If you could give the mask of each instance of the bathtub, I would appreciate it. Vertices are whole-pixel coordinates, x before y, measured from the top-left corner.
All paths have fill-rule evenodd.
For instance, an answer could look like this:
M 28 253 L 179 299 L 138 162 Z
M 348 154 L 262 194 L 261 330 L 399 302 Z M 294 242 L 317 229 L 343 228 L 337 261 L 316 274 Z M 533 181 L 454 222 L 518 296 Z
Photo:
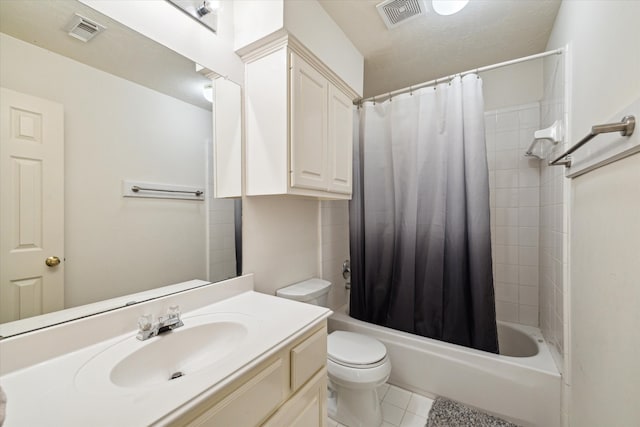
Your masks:
M 496 415 L 522 426 L 560 427 L 561 377 L 539 329 L 532 327 L 504 322 L 498 322 L 499 342 L 502 354 L 498 355 L 415 335 L 360 321 L 349 317 L 345 306 L 329 317 L 329 331 L 340 330 L 362 333 L 380 340 L 387 348 L 392 365 L 390 383 L 411 391 L 428 396 L 443 396 Z

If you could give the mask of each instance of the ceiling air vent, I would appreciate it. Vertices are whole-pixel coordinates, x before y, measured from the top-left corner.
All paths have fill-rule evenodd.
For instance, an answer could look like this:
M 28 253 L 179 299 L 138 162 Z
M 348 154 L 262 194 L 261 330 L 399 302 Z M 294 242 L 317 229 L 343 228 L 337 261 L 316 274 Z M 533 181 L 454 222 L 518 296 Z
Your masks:
M 87 42 L 100 32 L 104 31 L 106 27 L 98 23 L 80 15 L 77 12 L 65 28 L 69 35 L 82 41 Z
M 426 14 L 426 7 L 423 0 L 386 0 L 376 6 L 386 26 L 390 29 L 394 28 L 403 23 L 422 15 Z

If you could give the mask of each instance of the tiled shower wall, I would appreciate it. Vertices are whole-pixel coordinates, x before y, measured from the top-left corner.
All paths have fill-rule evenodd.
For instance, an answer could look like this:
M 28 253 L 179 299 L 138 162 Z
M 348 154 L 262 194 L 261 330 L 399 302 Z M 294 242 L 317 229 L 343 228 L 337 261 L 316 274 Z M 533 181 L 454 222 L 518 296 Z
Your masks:
M 561 370 L 564 344 L 563 339 L 563 286 L 568 267 L 567 250 L 567 237 L 566 211 L 568 204 L 564 202 L 567 195 L 566 187 L 569 181 L 564 177 L 564 166 L 547 166 L 547 161 L 541 161 L 540 166 L 541 178 L 540 201 L 540 327 L 546 340 L 551 344 L 551 350 L 557 365 Z M 549 127 L 555 120 L 562 119 L 567 123 L 564 99 L 565 89 L 564 55 L 545 58 L 543 64 L 545 85 L 541 108 L 541 127 Z M 561 152 L 567 146 L 565 137 L 565 144 L 559 144 L 553 147 L 546 143 L 544 150 L 547 160 Z
M 485 123 L 490 192 L 492 251 L 497 319 L 529 325 L 538 326 L 539 296 L 539 239 L 540 183 L 539 160 L 532 158 L 523 157 L 524 153 L 532 141 L 534 132 L 539 129 L 540 119 L 540 108 L 538 102 L 514 107 L 485 112 Z

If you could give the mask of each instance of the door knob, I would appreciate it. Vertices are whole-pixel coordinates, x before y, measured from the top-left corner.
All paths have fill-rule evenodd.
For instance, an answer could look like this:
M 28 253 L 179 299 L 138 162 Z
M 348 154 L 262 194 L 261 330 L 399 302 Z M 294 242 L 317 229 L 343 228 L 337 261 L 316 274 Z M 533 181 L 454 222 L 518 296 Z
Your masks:
M 59 258 L 55 256 L 51 256 L 51 257 L 46 258 L 45 263 L 47 266 L 52 267 L 56 266 L 60 264 L 60 260 Z

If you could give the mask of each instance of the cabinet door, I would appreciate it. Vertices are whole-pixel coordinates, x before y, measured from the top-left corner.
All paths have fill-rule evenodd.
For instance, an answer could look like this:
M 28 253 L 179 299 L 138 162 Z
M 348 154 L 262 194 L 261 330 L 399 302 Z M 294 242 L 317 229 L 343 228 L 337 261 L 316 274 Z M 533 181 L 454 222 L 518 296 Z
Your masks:
M 188 427 L 244 426 L 257 426 L 285 399 L 285 389 L 283 382 L 283 371 L 289 367 L 279 358 L 229 395 L 189 423 Z
M 323 76 L 304 60 L 292 53 L 291 58 L 291 114 L 290 121 L 291 133 L 290 137 L 291 187 L 324 190 L 328 188 L 327 159 L 327 108 L 328 82 Z
M 327 379 L 326 368 L 322 368 L 314 377 L 283 405 L 278 410 L 262 427 L 324 427 L 326 423 L 327 413 Z
M 328 129 L 329 134 L 328 147 L 328 167 L 329 181 L 328 190 L 332 192 L 348 194 L 352 194 L 352 155 L 353 133 L 353 105 L 351 100 L 342 92 L 330 83 L 329 92 L 329 99 L 328 112 L 329 116 Z

